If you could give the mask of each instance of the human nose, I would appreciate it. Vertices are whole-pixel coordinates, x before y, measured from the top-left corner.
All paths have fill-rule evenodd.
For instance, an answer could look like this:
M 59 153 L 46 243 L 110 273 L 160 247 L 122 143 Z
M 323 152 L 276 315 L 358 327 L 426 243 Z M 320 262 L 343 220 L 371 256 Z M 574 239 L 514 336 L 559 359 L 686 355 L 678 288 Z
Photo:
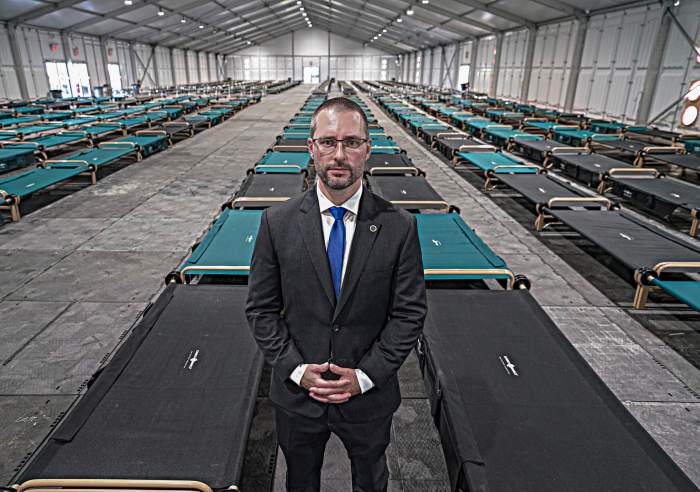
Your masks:
M 345 156 L 346 152 L 345 146 L 344 145 L 344 141 L 341 140 L 336 142 L 336 145 L 333 152 L 334 158 L 341 158 Z

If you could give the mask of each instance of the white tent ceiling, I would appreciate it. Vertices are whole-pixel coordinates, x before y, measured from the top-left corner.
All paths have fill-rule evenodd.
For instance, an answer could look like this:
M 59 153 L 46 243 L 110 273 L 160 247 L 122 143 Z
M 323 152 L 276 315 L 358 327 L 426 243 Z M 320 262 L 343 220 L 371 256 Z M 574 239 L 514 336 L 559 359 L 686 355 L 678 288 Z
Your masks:
M 132 0 L 132 5 L 126 5 L 124 0 L 0 0 L 0 21 L 60 30 L 66 33 L 84 33 L 165 46 L 210 51 L 227 54 L 242 49 L 250 43 L 261 43 L 294 30 L 308 28 L 303 11 L 314 26 L 360 42 L 374 43 L 378 48 L 391 53 L 400 53 L 424 47 L 446 44 L 517 28 L 531 27 L 565 18 L 578 17 L 620 7 L 653 2 L 649 0 L 622 2 L 618 0 L 427 0 L 284 0 L 274 1 L 252 0 Z

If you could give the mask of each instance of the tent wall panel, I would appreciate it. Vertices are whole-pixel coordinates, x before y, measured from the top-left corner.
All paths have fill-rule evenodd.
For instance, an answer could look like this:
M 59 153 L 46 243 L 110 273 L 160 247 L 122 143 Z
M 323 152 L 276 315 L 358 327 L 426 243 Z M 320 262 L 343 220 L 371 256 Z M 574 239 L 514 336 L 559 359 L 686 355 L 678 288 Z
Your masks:
M 15 68 L 14 61 L 10 47 L 9 36 L 5 26 L 0 26 L 0 98 L 18 99 L 22 97 Z
M 645 73 L 654 39 L 653 35 L 658 29 L 661 16 L 661 9 L 655 5 L 628 9 L 608 14 L 592 16 L 588 26 L 574 106 L 574 111 L 586 112 L 593 116 L 620 120 L 626 122 L 634 122 L 641 94 L 640 77 L 642 81 Z
M 538 29 L 536 34 L 533 60 L 528 97 L 527 101 L 549 107 L 563 108 L 573 55 L 576 29 L 576 22 L 571 21 L 562 23 L 546 25 Z
M 671 23 L 668 40 L 660 69 L 660 75 L 650 113 L 650 118 L 654 117 L 686 93 L 690 84 L 694 81 L 700 79 L 700 65 L 695 58 L 692 48 L 675 24 Z M 694 39 L 699 39 L 700 33 L 700 2 L 681 2 L 679 7 L 674 9 L 675 15 L 688 34 Z M 681 103 L 675 107 L 655 123 L 663 127 L 677 129 L 683 104 Z
M 528 30 L 522 30 L 505 33 L 503 42 L 500 68 L 499 73 L 499 79 L 497 87 L 497 96 L 502 97 L 515 99 L 519 98 L 522 85 L 522 78 L 524 72 L 529 34 Z
M 496 40 L 495 35 L 480 39 L 478 44 L 476 61 L 475 66 L 475 80 L 473 90 L 480 92 L 488 93 L 491 87 L 491 82 L 494 70 L 494 65 L 496 45 Z

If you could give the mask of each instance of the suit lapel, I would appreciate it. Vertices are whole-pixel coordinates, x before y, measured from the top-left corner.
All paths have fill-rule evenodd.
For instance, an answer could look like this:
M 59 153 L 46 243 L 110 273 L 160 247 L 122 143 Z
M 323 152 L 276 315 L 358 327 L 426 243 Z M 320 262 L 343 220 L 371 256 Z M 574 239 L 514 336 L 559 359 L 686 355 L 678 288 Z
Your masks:
M 305 198 L 302 202 L 300 209 L 303 212 L 300 217 L 299 225 L 303 240 L 315 272 L 329 301 L 332 306 L 336 304 L 335 296 L 323 233 L 318 202 L 316 195 L 316 188 L 312 187 L 306 194 Z
M 375 219 L 375 204 L 373 196 L 369 190 L 365 189 L 362 194 L 358 215 L 356 219 L 356 225 L 346 271 L 341 290 L 340 299 L 336 306 L 334 314 L 334 321 L 340 313 L 355 287 L 358 282 L 367 260 L 371 253 L 372 248 L 380 232 L 381 226 Z

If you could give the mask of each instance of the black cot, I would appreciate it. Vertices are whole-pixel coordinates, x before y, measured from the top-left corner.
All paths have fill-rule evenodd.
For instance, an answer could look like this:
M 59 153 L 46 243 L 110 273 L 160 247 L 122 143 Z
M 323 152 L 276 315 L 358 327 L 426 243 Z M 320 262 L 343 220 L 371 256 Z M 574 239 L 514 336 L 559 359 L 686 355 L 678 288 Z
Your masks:
M 245 179 L 231 201 L 226 204 L 232 208 L 263 208 L 281 203 L 305 191 L 307 187 L 305 174 L 299 173 L 282 173 L 260 174 L 251 173 Z
M 547 226 L 550 216 L 545 213 L 545 208 L 557 209 L 566 208 L 576 208 L 580 207 L 596 209 L 610 209 L 614 206 L 611 201 L 603 197 L 586 194 L 561 180 L 555 179 L 546 173 L 502 173 L 497 176 L 499 180 L 522 195 L 525 199 L 534 204 L 537 215 L 534 225 L 536 230 L 541 231 Z
M 591 187 L 596 188 L 600 185 L 604 175 L 612 169 L 635 168 L 630 164 L 598 153 L 582 152 L 553 154 L 552 158 L 556 166 L 561 169 L 564 173 L 578 181 L 586 184 Z
M 691 218 L 691 224 L 689 234 L 694 237 L 697 233 L 700 219 L 700 187 L 680 180 L 665 177 L 654 169 L 648 168 L 636 168 L 632 169 L 614 169 L 607 173 L 603 181 L 613 193 L 623 197 L 636 206 L 666 220 L 670 220 L 673 213 L 679 209 L 688 211 Z
M 650 492 L 697 491 L 695 485 L 655 442 L 605 385 L 527 291 L 428 290 L 428 314 L 418 353 L 434 419 L 440 435 L 453 491 L 511 492 L 516 491 L 556 492 L 625 491 Z
M 445 211 L 449 210 L 449 205 L 428 182 L 423 176 L 367 176 L 366 180 L 369 187 L 374 193 L 400 207 L 411 210 L 438 209 Z
M 244 314 L 247 286 L 204 285 L 194 286 L 170 284 L 150 307 L 108 364 L 94 376 L 89 388 L 18 478 L 20 483 L 37 479 L 81 479 L 138 480 L 145 483 L 140 489 L 159 488 L 158 481 L 181 480 L 200 482 L 214 490 L 238 489 L 248 431 L 252 417 L 263 360 L 249 331 Z
M 415 167 L 411 159 L 405 154 L 372 153 L 365 163 L 365 172 L 371 175 L 385 174 L 392 175 L 402 175 L 409 174 L 418 175 L 423 173 Z

